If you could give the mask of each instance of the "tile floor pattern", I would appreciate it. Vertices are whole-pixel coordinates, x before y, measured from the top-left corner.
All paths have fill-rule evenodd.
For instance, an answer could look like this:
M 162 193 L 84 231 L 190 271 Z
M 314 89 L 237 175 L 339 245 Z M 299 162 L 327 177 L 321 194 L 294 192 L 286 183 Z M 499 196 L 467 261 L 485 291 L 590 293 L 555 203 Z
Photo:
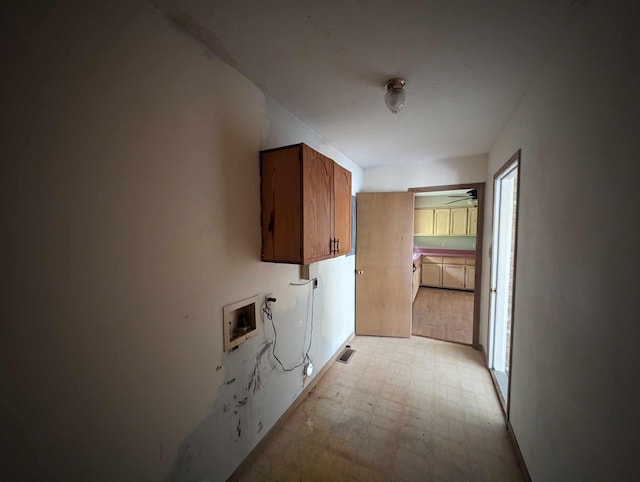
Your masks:
M 505 425 L 503 415 L 488 372 L 483 365 L 481 354 L 469 347 L 418 337 L 406 338 L 356 337 L 350 344 L 356 351 L 349 364 L 334 363 L 314 389 L 277 434 L 272 437 L 241 480 L 294 481 L 477 481 L 495 482 L 523 480 Z
M 420 287 L 412 307 L 412 334 L 448 341 L 452 341 L 471 345 L 473 341 L 473 326 L 474 292 L 438 288 Z

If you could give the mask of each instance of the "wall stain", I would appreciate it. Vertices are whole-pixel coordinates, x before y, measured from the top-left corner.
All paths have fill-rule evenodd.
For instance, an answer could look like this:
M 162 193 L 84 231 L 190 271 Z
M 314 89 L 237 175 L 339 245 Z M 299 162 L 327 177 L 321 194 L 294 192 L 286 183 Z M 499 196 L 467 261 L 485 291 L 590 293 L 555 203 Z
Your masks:
M 242 431 L 241 428 L 241 419 L 239 416 L 238 421 L 236 427 L 237 438 L 234 442 L 234 443 L 238 441 L 240 439 Z
M 215 399 L 210 407 L 210 411 L 194 429 L 186 437 L 176 453 L 169 480 L 173 482 L 195 482 L 203 480 L 205 475 L 211 480 L 219 480 L 220 471 L 228 467 L 236 450 L 246 450 L 246 445 L 253 442 L 254 438 L 265 432 L 266 427 L 260 414 L 255 413 L 256 407 L 251 406 L 266 396 L 265 383 L 276 367 L 269 354 L 273 345 L 273 341 L 262 340 L 256 345 L 253 354 L 242 360 L 222 360 L 216 368 L 216 373 L 223 370 L 232 370 L 225 374 Z M 161 456 L 166 460 L 166 453 Z
M 270 349 L 274 341 L 264 342 L 264 345 L 254 358 L 254 367 L 247 383 L 246 387 L 246 391 L 251 392 L 255 395 L 259 391 L 263 388 L 265 381 L 265 377 L 264 368 L 262 363 L 264 356 L 268 354 Z M 272 365 L 270 371 L 276 368 Z

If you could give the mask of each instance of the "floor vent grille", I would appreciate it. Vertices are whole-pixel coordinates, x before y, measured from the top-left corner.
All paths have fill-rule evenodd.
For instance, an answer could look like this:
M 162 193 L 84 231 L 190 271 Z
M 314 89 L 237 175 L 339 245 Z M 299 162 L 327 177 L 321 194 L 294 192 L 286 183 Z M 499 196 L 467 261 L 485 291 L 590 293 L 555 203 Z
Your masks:
M 348 348 L 343 351 L 343 353 L 338 357 L 337 361 L 343 363 L 347 364 L 350 360 L 355 350 L 350 348 Z

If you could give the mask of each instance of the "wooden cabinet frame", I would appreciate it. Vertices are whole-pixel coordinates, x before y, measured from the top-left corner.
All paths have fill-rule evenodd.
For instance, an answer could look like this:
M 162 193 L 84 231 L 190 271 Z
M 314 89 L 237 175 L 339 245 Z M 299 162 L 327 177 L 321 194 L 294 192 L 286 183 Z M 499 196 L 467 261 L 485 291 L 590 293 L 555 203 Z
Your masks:
M 477 207 L 452 208 L 444 207 L 419 207 L 414 209 L 414 236 L 477 236 Z M 463 214 L 462 222 L 458 217 Z M 462 223 L 462 229 L 459 228 Z
M 307 264 L 347 254 L 351 251 L 352 221 L 351 172 L 335 163 L 334 161 L 304 144 L 260 151 L 262 261 L 298 264 Z
M 407 190 L 411 192 L 432 192 L 463 189 L 466 190 L 473 189 L 477 189 L 477 222 L 476 245 L 475 274 L 475 288 L 474 303 L 473 326 L 473 347 L 478 350 L 483 349 L 479 342 L 480 299 L 481 288 L 482 270 L 483 238 L 485 199 L 485 183 L 469 183 L 467 184 L 446 185 L 419 187 L 412 187 Z

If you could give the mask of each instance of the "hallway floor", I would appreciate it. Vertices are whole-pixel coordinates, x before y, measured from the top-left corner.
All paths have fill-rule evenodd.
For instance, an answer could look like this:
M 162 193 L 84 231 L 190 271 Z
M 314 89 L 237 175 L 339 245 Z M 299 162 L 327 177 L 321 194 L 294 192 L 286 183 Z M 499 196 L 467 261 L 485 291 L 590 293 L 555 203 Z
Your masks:
M 474 292 L 438 288 L 420 287 L 413 305 L 412 334 L 421 336 L 471 345 L 473 341 L 473 322 Z
M 523 481 L 505 425 L 504 418 L 487 369 L 483 366 L 481 354 L 469 347 L 423 338 L 383 338 L 358 336 L 350 344 L 356 351 L 348 364 L 334 363 L 324 376 L 279 432 L 272 436 L 241 480 L 308 481 L 480 481 Z

